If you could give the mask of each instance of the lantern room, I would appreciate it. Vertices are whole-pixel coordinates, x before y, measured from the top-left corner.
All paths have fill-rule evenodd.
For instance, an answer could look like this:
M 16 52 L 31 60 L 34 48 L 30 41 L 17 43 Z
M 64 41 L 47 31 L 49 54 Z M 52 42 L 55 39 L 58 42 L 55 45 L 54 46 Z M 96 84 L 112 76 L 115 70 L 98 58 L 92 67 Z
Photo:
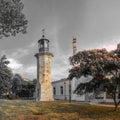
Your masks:
M 49 50 L 49 40 L 45 38 L 44 31 L 42 37 L 38 42 L 39 53 L 40 52 L 48 52 Z

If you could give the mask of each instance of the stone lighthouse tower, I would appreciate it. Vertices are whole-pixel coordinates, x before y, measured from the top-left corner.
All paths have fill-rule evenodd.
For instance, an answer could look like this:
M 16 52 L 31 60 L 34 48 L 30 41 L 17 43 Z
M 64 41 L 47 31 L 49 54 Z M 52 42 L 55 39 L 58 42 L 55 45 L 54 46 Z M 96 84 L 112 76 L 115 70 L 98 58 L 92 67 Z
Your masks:
M 39 52 L 35 55 L 37 59 L 37 83 L 38 81 L 37 86 L 36 93 L 37 100 L 44 101 L 52 101 L 54 100 L 53 95 L 53 87 L 51 81 L 51 65 L 53 54 L 49 52 L 49 40 L 45 38 L 44 31 L 43 29 L 43 34 L 41 39 L 39 41 L 38 39 L 38 44 Z

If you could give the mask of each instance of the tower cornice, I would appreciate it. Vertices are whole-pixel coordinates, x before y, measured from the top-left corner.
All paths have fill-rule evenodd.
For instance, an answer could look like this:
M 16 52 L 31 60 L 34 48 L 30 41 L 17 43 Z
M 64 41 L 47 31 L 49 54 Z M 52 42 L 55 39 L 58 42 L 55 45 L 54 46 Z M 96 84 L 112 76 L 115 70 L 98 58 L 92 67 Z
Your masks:
M 54 55 L 52 53 L 48 52 L 38 52 L 40 53 L 36 53 L 35 56 L 36 57 L 43 55 L 46 55 L 54 57 Z

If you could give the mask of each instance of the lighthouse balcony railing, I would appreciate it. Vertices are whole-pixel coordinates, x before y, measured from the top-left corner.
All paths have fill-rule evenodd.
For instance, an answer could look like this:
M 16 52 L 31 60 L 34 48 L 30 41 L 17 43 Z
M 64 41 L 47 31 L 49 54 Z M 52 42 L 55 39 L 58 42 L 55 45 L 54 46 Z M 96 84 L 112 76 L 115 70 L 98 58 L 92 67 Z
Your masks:
M 49 50 L 49 48 L 41 48 L 40 47 L 39 52 L 48 52 Z

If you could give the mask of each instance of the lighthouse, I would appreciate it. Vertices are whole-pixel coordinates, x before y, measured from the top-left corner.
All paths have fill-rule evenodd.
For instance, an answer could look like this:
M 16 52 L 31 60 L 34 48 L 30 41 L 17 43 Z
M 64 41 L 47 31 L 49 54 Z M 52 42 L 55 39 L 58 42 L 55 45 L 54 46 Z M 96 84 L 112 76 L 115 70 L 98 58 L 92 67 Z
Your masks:
M 53 90 L 51 74 L 51 66 L 53 54 L 49 52 L 49 45 L 50 41 L 49 40 L 45 38 L 45 30 L 43 30 L 43 34 L 41 39 L 39 40 L 38 41 L 38 53 L 35 54 L 35 56 L 37 59 L 37 79 L 36 94 L 36 100 L 41 101 L 52 101 L 54 100 L 53 95 Z

